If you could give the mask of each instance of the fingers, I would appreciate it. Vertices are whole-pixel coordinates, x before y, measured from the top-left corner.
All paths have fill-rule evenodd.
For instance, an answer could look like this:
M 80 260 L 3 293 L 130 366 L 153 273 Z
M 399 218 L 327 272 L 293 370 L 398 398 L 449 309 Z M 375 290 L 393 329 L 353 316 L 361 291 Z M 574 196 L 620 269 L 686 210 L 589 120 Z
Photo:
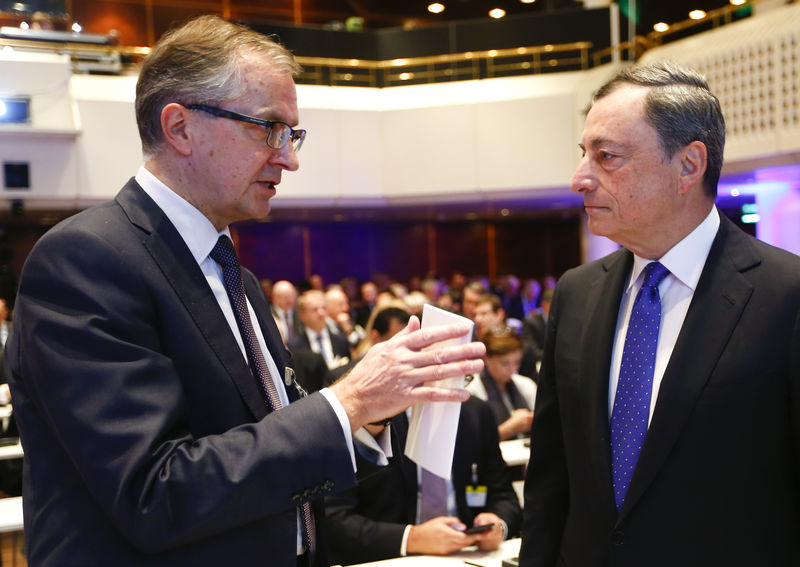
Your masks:
M 419 329 L 419 324 L 416 320 L 418 332 L 415 332 L 409 330 L 416 317 L 413 317 L 404 331 L 409 331 L 404 337 L 407 347 L 413 350 L 419 350 L 433 344 L 444 340 L 462 337 L 471 333 L 472 329 L 471 325 L 467 324 L 455 324 Z
M 418 367 L 405 373 L 403 379 L 407 380 L 413 384 L 421 384 L 425 382 L 443 380 L 449 378 L 464 376 L 468 374 L 478 373 L 483 369 L 484 363 L 482 359 L 469 359 L 446 363 L 437 363 L 433 365 Z
M 416 367 L 423 367 L 443 364 L 455 361 L 469 360 L 481 362 L 479 372 L 483 367 L 481 359 L 485 353 L 485 344 L 478 342 L 472 342 L 467 344 L 443 347 L 423 351 L 415 354 L 410 358 L 409 362 Z M 473 372 L 468 370 L 466 373 Z

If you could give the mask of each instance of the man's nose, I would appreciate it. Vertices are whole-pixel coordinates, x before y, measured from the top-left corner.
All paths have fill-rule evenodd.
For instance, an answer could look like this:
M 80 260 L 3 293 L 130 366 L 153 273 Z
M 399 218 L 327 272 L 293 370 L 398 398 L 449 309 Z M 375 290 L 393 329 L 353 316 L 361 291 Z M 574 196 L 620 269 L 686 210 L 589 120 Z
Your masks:
M 580 162 L 575 171 L 572 178 L 570 188 L 574 193 L 579 194 L 594 190 L 596 186 L 596 180 L 591 171 L 587 158 L 583 157 Z
M 283 168 L 288 171 L 296 171 L 299 167 L 299 159 L 290 141 L 285 146 L 278 150 L 275 150 L 270 158 L 270 162 Z

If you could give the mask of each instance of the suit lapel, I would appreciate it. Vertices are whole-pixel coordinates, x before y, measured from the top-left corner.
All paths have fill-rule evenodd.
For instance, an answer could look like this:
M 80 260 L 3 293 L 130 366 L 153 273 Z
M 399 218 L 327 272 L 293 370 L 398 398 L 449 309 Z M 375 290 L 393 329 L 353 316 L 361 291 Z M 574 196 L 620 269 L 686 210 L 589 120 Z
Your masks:
M 669 362 L 662 380 L 654 413 L 637 466 L 620 515 L 620 521 L 642 495 L 662 466 L 695 406 L 752 294 L 752 287 L 740 272 L 759 263 L 760 259 L 744 234 L 723 216 L 720 228 L 711 249 Z
M 587 416 L 584 436 L 589 442 L 589 461 L 592 467 L 591 478 L 597 483 L 595 489 L 598 494 L 606 493 L 609 506 L 614 507 L 613 492 L 611 487 L 608 394 L 611 357 L 620 301 L 631 270 L 633 256 L 629 251 L 622 249 L 603 260 L 602 275 L 593 281 L 587 295 L 587 321 L 580 343 L 581 347 L 579 376 L 581 381 L 578 388 L 583 398 L 583 413 Z
M 135 181 L 131 180 L 120 192 L 116 199 L 132 223 L 144 231 L 142 242 L 182 303 L 235 384 L 246 404 L 256 419 L 260 419 L 268 413 L 262 395 L 232 333 L 228 329 L 223 316 L 200 268 L 177 231 L 161 210 Z

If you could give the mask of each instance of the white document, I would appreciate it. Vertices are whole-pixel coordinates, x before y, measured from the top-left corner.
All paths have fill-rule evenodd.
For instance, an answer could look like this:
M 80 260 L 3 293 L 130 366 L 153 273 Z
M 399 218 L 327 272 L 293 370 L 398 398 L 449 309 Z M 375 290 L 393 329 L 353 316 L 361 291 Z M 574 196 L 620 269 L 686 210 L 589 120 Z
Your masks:
M 413 405 L 404 454 L 420 466 L 445 479 L 450 478 L 456 436 L 460 412 L 460 402 L 429 402 Z M 427 348 L 464 344 L 471 342 L 473 322 L 464 317 L 425 303 L 422 314 L 422 329 L 456 323 L 470 323 L 470 330 L 462 336 L 437 343 Z M 464 388 L 465 375 L 428 383 L 431 385 L 448 388 Z

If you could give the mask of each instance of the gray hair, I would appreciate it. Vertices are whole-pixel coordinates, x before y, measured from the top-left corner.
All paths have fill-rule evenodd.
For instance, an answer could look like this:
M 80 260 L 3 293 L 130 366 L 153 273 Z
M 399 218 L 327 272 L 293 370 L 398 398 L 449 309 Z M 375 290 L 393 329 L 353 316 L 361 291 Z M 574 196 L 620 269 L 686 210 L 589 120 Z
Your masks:
M 258 53 L 270 61 L 277 71 L 296 76 L 301 70 L 293 55 L 281 45 L 264 35 L 214 16 L 201 16 L 164 34 L 143 63 L 137 83 L 135 107 L 137 123 L 145 156 L 155 154 L 163 141 L 160 118 L 163 107 L 172 102 L 184 104 L 214 104 L 241 96 L 244 91 L 238 56 L 245 51 Z
M 708 155 L 707 167 L 703 180 L 706 194 L 715 199 L 722 165 L 725 140 L 725 122 L 719 101 L 711 91 L 705 77 L 694 70 L 667 61 L 628 67 L 618 73 L 595 92 L 592 101 L 596 101 L 610 94 L 620 86 L 627 84 L 649 87 L 645 102 L 645 117 L 658 133 L 660 143 L 665 159 L 669 159 L 681 148 L 694 141 L 700 141 L 706 146 Z

